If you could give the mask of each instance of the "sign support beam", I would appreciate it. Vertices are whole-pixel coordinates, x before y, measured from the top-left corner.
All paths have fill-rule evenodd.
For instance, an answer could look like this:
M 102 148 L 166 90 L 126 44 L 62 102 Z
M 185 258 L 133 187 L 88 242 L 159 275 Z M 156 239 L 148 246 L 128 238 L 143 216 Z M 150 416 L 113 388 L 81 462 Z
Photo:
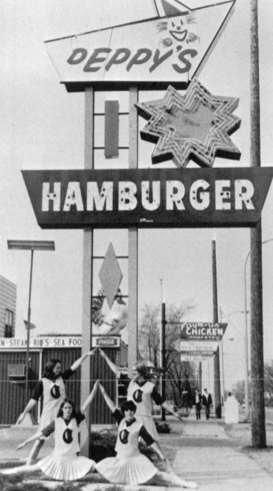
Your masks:
M 137 364 L 138 344 L 138 231 L 137 227 L 132 227 L 128 229 L 128 288 L 129 292 L 128 307 L 128 366 L 129 376 L 132 376 L 133 368 Z M 138 120 L 137 111 L 135 105 L 138 101 L 138 91 L 137 87 L 131 87 L 129 90 L 129 169 L 136 169 L 138 165 Z
M 82 355 L 90 350 L 92 343 L 91 303 L 92 299 L 93 263 L 93 229 L 84 229 L 83 234 L 83 259 L 82 294 Z M 94 137 L 94 91 L 91 87 L 85 88 L 85 136 L 84 169 L 94 169 L 93 149 L 94 143 L 93 139 Z M 81 369 L 81 404 L 85 401 L 90 392 L 90 357 L 88 356 L 83 363 Z M 90 414 L 88 410 L 86 417 L 86 425 L 83 425 L 81 431 L 81 454 L 89 457 L 89 445 L 91 428 L 90 423 Z

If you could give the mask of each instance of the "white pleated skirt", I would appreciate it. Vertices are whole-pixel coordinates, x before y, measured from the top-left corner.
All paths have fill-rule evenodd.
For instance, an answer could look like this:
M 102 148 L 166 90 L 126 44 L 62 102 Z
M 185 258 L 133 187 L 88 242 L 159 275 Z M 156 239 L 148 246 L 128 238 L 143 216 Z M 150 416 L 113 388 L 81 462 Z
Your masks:
M 90 471 L 95 469 L 95 463 L 94 461 L 83 456 L 56 456 L 56 454 L 51 454 L 38 462 L 38 465 L 45 475 L 55 480 L 70 481 L 76 480 L 82 478 Z
M 118 457 L 106 458 L 96 464 L 97 471 L 107 480 L 112 483 L 136 485 L 148 482 L 151 479 L 157 474 L 158 470 L 148 458 L 141 454 L 134 456 L 125 458 Z

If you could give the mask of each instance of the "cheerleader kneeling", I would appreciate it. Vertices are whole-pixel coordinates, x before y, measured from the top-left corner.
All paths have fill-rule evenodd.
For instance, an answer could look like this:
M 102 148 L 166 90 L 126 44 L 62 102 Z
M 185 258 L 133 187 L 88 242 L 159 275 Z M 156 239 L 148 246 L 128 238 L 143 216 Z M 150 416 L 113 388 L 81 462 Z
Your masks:
M 83 413 L 87 408 L 94 398 L 98 383 L 97 381 L 91 392 L 81 408 L 81 412 L 76 413 L 74 403 L 67 399 L 61 404 L 57 417 L 45 428 L 39 433 L 33 436 L 18 446 L 18 449 L 33 441 L 41 440 L 42 441 L 52 433 L 54 432 L 54 441 L 55 439 L 54 449 L 52 453 L 35 464 L 31 465 L 25 465 L 14 468 L 1 470 L 1 473 L 8 475 L 25 472 L 32 472 L 38 470 L 42 470 L 44 474 L 54 480 L 69 481 L 81 479 L 90 471 L 95 471 L 95 462 L 89 458 L 79 455 L 80 450 L 79 445 L 79 425 L 85 418 Z
M 107 480 L 111 483 L 137 485 L 146 483 L 153 484 L 170 484 L 184 488 L 197 489 L 197 484 L 193 482 L 180 479 L 173 471 L 169 472 L 160 472 L 151 461 L 139 451 L 138 444 L 139 437 L 143 438 L 147 445 L 151 446 L 163 461 L 167 462 L 162 453 L 158 444 L 147 431 L 143 425 L 142 421 L 135 418 L 136 406 L 133 401 L 126 401 L 123 406 L 121 411 L 115 406 L 102 385 L 98 384 L 105 400 L 118 424 L 118 432 L 115 449 L 117 453 L 117 457 L 107 458 L 96 464 L 97 471 Z

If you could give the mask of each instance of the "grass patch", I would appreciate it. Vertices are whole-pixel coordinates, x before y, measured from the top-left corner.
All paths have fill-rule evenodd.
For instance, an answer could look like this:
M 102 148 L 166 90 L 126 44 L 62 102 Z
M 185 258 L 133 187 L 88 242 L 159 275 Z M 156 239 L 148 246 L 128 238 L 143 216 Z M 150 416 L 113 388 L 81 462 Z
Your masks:
M 158 432 L 159 433 L 163 434 L 170 433 L 170 427 L 168 423 L 164 421 L 155 421 L 156 428 Z
M 49 487 L 45 482 L 31 481 L 27 481 L 22 474 L 15 476 L 0 476 L 0 489 L 4 491 L 52 491 L 52 486 Z M 57 484 L 53 491 L 82 491 L 82 485 L 77 483 L 60 483 L 59 485 Z
M 89 453 L 90 458 L 97 462 L 105 458 L 115 456 L 115 452 L 116 432 L 113 430 L 107 430 L 99 432 L 95 432 L 91 434 L 90 442 Z
M 10 491 L 49 491 L 49 489 L 46 485 L 38 483 L 32 483 L 22 482 L 23 478 L 22 475 L 18 475 L 20 476 L 0 476 L 0 488 L 1 490 Z

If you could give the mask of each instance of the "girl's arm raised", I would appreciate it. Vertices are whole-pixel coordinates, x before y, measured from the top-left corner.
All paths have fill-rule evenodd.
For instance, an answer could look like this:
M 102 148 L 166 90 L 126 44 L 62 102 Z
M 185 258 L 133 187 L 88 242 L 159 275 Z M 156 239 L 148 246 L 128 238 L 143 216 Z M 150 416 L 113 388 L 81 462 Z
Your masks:
M 117 409 L 116 405 L 115 405 L 109 396 L 100 382 L 99 383 L 99 387 L 104 398 L 109 408 L 112 413 Z
M 72 364 L 70 368 L 73 371 L 77 370 L 80 366 L 87 356 L 91 356 L 94 355 L 96 348 L 93 349 L 83 355 Z
M 81 412 L 84 413 L 89 405 L 90 405 L 94 398 L 99 384 L 99 383 L 98 379 L 95 383 L 91 392 L 87 398 L 84 402 L 81 407 Z

